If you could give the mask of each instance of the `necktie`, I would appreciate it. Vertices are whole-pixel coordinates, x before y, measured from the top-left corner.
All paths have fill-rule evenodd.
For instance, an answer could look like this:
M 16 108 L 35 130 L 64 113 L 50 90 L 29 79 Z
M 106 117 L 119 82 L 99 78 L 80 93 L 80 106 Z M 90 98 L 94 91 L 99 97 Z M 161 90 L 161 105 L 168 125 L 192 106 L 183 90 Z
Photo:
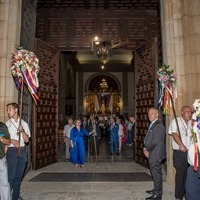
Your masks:
M 147 136 L 151 127 L 153 124 L 154 123 L 150 123 L 150 124 L 147 131 L 146 135 L 144 139 L 144 144 L 145 144 Z
M 148 128 L 147 133 L 147 135 L 149 131 L 153 124 L 152 122 L 151 122 Z

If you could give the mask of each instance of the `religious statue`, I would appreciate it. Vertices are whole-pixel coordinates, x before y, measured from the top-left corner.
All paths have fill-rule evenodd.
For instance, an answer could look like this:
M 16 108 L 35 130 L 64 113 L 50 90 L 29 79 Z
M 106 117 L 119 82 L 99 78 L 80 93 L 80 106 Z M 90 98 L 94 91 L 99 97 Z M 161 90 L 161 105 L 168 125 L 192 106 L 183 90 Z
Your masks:
M 101 108 L 102 113 L 105 114 L 105 108 L 106 110 L 105 105 L 105 99 L 103 97 L 102 101 Z

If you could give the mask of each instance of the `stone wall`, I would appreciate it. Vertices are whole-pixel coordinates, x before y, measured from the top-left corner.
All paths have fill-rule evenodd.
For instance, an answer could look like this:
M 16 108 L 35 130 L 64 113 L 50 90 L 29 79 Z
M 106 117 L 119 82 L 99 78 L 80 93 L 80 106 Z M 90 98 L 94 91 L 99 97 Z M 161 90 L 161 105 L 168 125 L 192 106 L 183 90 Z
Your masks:
M 178 115 L 180 114 L 180 110 L 183 105 L 188 105 L 192 106 L 194 99 L 200 97 L 200 45 L 199 47 L 200 39 L 200 1 L 196 0 L 161 0 L 161 15 L 162 27 L 163 49 L 163 55 L 164 63 L 168 64 L 174 69 L 178 77 L 178 81 L 177 86 L 178 97 L 176 101 L 176 110 Z M 174 182 L 174 171 L 172 161 L 171 138 L 167 136 L 167 181 L 170 182 Z M 167 119 L 166 124 L 168 127 L 169 122 L 173 117 L 172 113 Z
M 23 0 L 22 3 L 22 10 L 21 25 L 21 29 L 20 46 L 27 50 L 35 52 L 34 51 L 35 38 L 36 20 L 36 16 L 37 0 Z M 32 103 L 33 101 L 29 91 L 28 91 L 27 87 L 23 87 L 25 88 L 23 95 L 23 101 L 22 118 L 29 123 L 30 129 L 32 129 L 32 110 L 33 108 Z
M 17 101 L 18 97 L 18 92 L 16 88 L 15 87 L 10 71 L 10 63 L 11 53 L 15 52 L 15 45 L 19 45 L 20 41 L 21 18 L 21 10 L 22 0 L 6 0 L 2 1 L 2 0 L 0 2 L 0 58 L 0 111 L 1 109 L 0 116 L 0 121 L 4 121 L 3 122 L 7 120 L 6 108 L 6 104 L 12 101 Z

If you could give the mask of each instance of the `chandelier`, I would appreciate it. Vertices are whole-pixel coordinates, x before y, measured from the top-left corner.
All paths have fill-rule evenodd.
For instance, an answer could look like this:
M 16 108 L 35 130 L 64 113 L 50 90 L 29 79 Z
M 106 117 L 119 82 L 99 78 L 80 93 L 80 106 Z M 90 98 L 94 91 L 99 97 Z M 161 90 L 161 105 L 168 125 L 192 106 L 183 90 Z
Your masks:
M 112 55 L 111 43 L 109 42 L 102 41 L 104 42 L 99 41 L 98 37 L 97 36 L 94 38 L 93 45 L 93 49 L 95 52 L 101 63 L 103 64 L 107 63 L 109 59 Z
M 100 84 L 100 88 L 102 92 L 105 92 L 107 90 L 108 86 L 108 85 L 105 78 L 103 78 Z
M 108 49 L 107 48 L 103 46 L 104 47 L 99 48 L 96 53 L 100 61 L 104 64 L 108 61 L 109 53 Z

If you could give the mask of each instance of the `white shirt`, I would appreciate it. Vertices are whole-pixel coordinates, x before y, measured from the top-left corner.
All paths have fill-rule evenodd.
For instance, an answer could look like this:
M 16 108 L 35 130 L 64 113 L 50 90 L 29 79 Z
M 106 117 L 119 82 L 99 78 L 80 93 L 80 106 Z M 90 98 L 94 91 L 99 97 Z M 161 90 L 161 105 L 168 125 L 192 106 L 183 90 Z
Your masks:
M 124 133 L 123 132 L 123 128 L 122 124 L 119 124 L 119 127 L 118 136 L 122 137 Z
M 149 124 L 148 131 L 152 126 L 158 119 L 157 117 L 156 119 Z
M 152 126 L 158 119 L 157 117 L 155 120 L 150 123 L 148 129 L 146 133 L 146 135 L 144 139 L 144 143 L 145 145 L 146 138 L 149 131 Z
M 76 125 L 72 124 L 71 126 L 68 124 L 64 126 L 64 131 L 63 132 L 65 136 L 66 137 L 70 138 L 70 135 L 71 129 Z
M 129 121 L 127 127 L 128 130 L 131 131 L 134 124 L 134 123 Z
M 189 147 L 191 135 L 192 125 L 192 121 L 190 120 L 188 121 L 188 125 L 187 125 L 182 117 L 181 117 L 177 118 L 177 119 L 180 131 L 180 135 L 182 142 L 186 147 L 188 149 Z M 169 126 L 168 133 L 170 135 L 172 135 L 172 133 L 177 133 L 178 135 L 178 131 L 175 119 L 173 119 L 170 124 Z M 175 150 L 179 150 L 179 146 L 174 140 L 173 138 L 172 141 L 172 148 Z
M 96 125 L 96 123 L 92 123 L 92 127 L 95 132 L 94 133 L 95 136 L 97 136 Z
M 194 154 L 195 156 L 194 151 L 194 143 L 192 138 L 191 138 L 188 150 L 188 163 L 193 166 L 194 166 Z M 197 158 L 198 160 L 198 155 Z M 197 164 L 198 166 L 198 161 Z
M 19 137 L 17 133 L 17 130 L 19 126 L 19 118 L 16 123 L 15 120 L 11 118 L 6 122 L 6 126 L 7 125 L 11 140 L 13 139 L 19 141 Z M 25 132 L 30 138 L 31 135 L 30 130 L 28 124 L 28 123 L 23 120 L 21 121 L 21 125 L 22 125 Z M 24 139 L 23 138 L 21 133 L 20 137 L 21 135 L 20 140 L 20 147 L 24 147 L 25 145 Z M 15 146 L 11 143 L 8 147 L 13 147 Z

